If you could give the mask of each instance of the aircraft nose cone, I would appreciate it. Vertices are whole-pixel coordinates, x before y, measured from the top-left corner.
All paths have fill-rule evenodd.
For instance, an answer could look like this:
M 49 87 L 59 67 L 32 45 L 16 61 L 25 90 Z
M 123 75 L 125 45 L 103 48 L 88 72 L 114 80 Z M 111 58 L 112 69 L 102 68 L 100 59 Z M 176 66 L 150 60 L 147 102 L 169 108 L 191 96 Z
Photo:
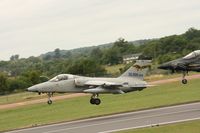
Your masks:
M 163 69 L 163 66 L 161 64 L 159 67 L 158 65 L 158 69 Z
M 168 70 L 173 69 L 174 69 L 174 65 L 171 64 L 173 63 L 163 63 L 165 64 L 160 64 L 162 65 L 158 66 L 158 69 L 170 69 Z
M 32 87 L 27 88 L 27 91 L 32 92 L 37 92 L 37 87 L 36 86 L 32 86 Z
M 161 65 L 157 68 L 160 69 L 168 69 L 169 67 L 169 65 L 164 64 L 162 65 Z

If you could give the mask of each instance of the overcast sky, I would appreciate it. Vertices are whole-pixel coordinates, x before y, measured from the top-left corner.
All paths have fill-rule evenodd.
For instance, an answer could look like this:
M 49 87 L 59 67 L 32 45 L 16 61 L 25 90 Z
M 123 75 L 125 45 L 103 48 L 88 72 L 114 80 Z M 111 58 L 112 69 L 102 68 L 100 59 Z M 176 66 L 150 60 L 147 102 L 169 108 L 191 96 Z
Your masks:
M 188 28 L 193 27 L 200 29 L 200 0 L 0 0 L 0 60 L 8 60 L 12 54 L 18 54 L 22 57 L 37 56 L 48 51 L 52 51 L 57 48 L 64 49 L 71 49 L 80 47 L 96 45 L 115 41 L 120 37 L 122 37 L 129 41 L 144 39 L 156 38 L 174 34 L 180 34 L 185 32 Z

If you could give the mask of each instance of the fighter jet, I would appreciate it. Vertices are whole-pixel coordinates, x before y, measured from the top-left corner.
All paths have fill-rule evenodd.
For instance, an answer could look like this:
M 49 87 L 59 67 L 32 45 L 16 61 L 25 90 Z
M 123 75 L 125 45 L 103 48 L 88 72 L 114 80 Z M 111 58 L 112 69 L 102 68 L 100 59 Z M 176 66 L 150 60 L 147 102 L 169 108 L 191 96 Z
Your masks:
M 182 83 L 185 84 L 187 84 L 187 79 L 184 77 L 189 74 L 187 73 L 190 71 L 200 72 L 200 50 L 195 50 L 197 51 L 194 51 L 185 56 L 185 57 L 174 60 L 171 61 L 163 64 L 158 67 L 159 69 L 170 70 L 172 71 L 172 73 L 180 71 L 183 73 L 182 79 Z
M 99 105 L 102 101 L 98 98 L 99 94 L 111 93 L 114 94 L 123 94 L 129 92 L 136 91 L 140 91 L 147 87 L 147 83 L 144 80 L 144 76 L 150 66 L 150 62 L 142 60 L 138 61 L 131 67 L 120 76 L 116 78 L 109 78 L 91 77 L 87 77 L 69 74 L 61 74 L 53 78 L 46 82 L 35 85 L 27 89 L 28 91 L 32 92 L 36 92 L 39 94 L 43 93 L 47 93 L 48 99 L 47 103 L 52 105 L 52 102 L 51 97 L 52 97 L 54 93 L 91 93 L 92 95 L 90 101 L 91 104 L 95 105 Z

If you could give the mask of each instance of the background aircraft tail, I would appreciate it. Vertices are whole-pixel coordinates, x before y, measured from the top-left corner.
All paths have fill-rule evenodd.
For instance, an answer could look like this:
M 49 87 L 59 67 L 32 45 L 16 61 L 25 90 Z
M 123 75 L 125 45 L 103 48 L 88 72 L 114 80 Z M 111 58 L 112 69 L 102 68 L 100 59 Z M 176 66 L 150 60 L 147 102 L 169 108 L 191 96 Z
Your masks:
M 130 77 L 137 78 L 143 80 L 144 80 L 144 77 L 149 69 L 150 69 L 151 65 L 151 60 L 137 60 L 135 64 L 132 66 L 119 77 Z

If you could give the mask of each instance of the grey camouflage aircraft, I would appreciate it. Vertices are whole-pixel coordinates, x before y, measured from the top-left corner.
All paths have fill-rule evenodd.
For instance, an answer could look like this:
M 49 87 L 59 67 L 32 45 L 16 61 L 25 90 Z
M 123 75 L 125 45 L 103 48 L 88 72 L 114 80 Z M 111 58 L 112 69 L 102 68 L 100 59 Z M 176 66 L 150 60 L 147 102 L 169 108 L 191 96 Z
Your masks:
M 170 70 L 172 71 L 172 73 L 180 71 L 183 73 L 182 79 L 182 83 L 185 84 L 187 84 L 187 79 L 184 77 L 189 74 L 187 73 L 190 71 L 200 72 L 200 50 L 195 50 L 197 51 L 194 51 L 185 56 L 185 57 L 174 60 L 171 61 L 163 64 L 158 67 L 159 69 Z
M 36 92 L 39 94 L 43 93 L 47 93 L 48 97 L 48 101 L 47 102 L 48 104 L 52 104 L 52 102 L 51 98 L 53 95 L 53 93 L 91 93 L 92 95 L 90 101 L 91 104 L 99 105 L 102 101 L 98 98 L 99 94 L 111 93 L 114 94 L 121 94 L 134 91 L 140 91 L 147 87 L 147 83 L 144 80 L 144 76 L 150 66 L 150 61 L 148 60 L 142 60 L 138 61 L 118 78 L 107 78 L 87 77 L 69 74 L 61 74 L 53 78 L 46 82 L 35 85 L 27 89 L 28 91 L 32 92 Z

